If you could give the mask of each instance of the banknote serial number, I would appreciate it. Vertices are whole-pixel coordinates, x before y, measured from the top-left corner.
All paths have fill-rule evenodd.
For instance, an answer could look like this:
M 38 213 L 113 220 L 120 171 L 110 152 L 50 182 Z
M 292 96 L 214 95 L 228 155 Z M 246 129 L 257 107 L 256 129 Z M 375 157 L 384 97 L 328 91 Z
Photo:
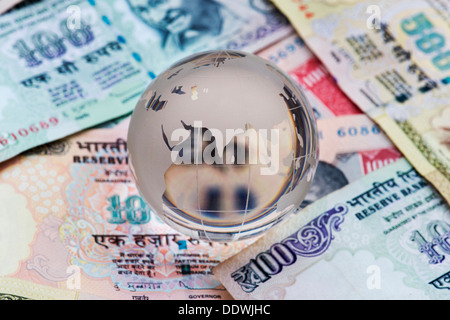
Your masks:
M 60 121 L 57 117 L 51 117 L 47 120 L 42 120 L 36 123 L 34 123 L 26 127 L 21 128 L 13 132 L 5 133 L 0 133 L 0 148 L 2 148 L 18 143 L 21 139 L 29 137 L 39 133 L 39 132 L 47 130 L 58 125 Z

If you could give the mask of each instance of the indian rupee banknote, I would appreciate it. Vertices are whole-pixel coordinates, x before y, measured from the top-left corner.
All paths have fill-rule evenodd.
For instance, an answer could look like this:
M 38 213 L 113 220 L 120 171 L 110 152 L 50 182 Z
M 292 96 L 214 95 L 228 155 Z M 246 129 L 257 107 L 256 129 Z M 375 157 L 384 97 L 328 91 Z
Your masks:
M 50 142 L 114 118 L 130 113 L 145 88 L 159 73 L 184 56 L 203 50 L 222 48 L 256 51 L 292 32 L 291 26 L 272 4 L 261 1 L 246 0 L 222 1 L 158 1 L 116 0 L 112 1 L 56 0 L 45 0 L 0 15 L 0 55 L 2 63 L 0 69 L 0 161 L 4 161 L 35 146 Z
M 391 1 L 344 1 L 272 0 L 289 19 L 302 38 L 337 80 L 338 84 L 351 99 L 379 125 L 418 171 L 422 175 L 435 186 L 446 200 L 450 203 L 450 146 L 449 142 L 450 114 L 450 40 L 450 7 L 446 1 L 411 0 Z
M 319 132 L 319 145 L 320 149 L 319 162 L 312 185 L 304 200 L 301 205 L 302 208 L 327 195 L 359 179 L 363 176 L 378 169 L 396 161 L 404 157 L 373 121 L 367 116 L 363 114 L 356 114 L 331 118 L 321 119 L 317 120 L 317 125 Z
M 2 58 L 0 88 L 2 99 L 0 103 L 0 161 L 4 161 L 30 148 L 62 137 L 129 112 L 135 98 L 139 96 L 148 81 L 148 77 L 142 71 L 138 63 L 130 58 L 131 53 L 123 42 L 118 40 L 91 5 L 85 1 L 43 1 L 0 16 L 0 54 Z M 71 13 L 66 9 L 75 3 L 88 18 L 79 21 L 79 25 L 75 27 L 68 23 Z
M 312 107 L 318 123 L 320 148 L 320 160 L 312 187 L 305 200 L 302 204 L 303 207 L 331 192 L 338 189 L 370 172 L 403 157 L 398 150 L 373 121 L 358 108 L 342 91 L 324 66 L 312 53 L 300 37 L 294 33 L 272 45 L 256 53 L 260 56 L 272 62 L 289 75 L 302 88 Z
M 0 0 L 0 14 L 4 13 L 5 12 L 9 9 L 11 8 L 18 3 L 22 1 L 20 0 Z
M 294 216 L 271 230 L 256 242 L 212 270 L 214 275 L 236 299 L 438 299 L 449 300 L 450 291 L 450 209 L 447 203 L 433 187 L 403 158 L 382 168 L 311 204 Z
M 61 295 L 81 298 L 89 295 L 109 299 L 229 299 L 233 298 L 218 281 L 212 277 L 211 269 L 255 241 L 251 240 L 225 244 L 204 242 L 184 236 L 167 226 L 148 206 L 137 189 L 128 166 L 127 134 L 130 117 L 115 121 L 39 147 L 0 164 L 0 278 L 0 293 L 26 297 L 37 295 L 35 285 L 61 289 Z M 401 155 L 388 139 L 365 114 L 338 117 L 319 120 L 320 142 L 328 152 L 323 152 L 314 183 L 305 201 L 304 206 L 354 181 L 374 169 L 398 160 Z M 18 294 L 17 287 L 25 288 L 22 295 Z

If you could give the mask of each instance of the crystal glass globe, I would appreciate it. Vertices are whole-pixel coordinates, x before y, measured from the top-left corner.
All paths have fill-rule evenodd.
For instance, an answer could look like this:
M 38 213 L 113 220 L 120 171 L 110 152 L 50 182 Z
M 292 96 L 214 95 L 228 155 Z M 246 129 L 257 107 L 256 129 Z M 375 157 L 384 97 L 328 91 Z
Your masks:
M 318 162 L 318 142 L 316 125 L 311 107 L 302 92 L 288 76 L 266 60 L 245 52 L 227 50 L 202 52 L 188 57 L 173 65 L 150 84 L 141 97 L 132 115 L 128 135 L 128 144 L 131 170 L 140 193 L 149 205 L 164 221 L 175 229 L 191 237 L 205 240 L 226 242 L 240 240 L 259 235 L 297 210 L 309 190 Z

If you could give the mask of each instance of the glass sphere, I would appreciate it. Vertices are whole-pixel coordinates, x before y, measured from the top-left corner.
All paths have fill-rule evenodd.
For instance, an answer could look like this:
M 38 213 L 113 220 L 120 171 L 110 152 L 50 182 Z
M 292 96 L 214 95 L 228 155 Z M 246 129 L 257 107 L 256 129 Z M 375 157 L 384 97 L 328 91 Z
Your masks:
M 132 115 L 128 135 L 129 159 L 132 173 L 140 193 L 149 205 L 164 221 L 175 229 L 189 236 L 209 241 L 226 242 L 240 240 L 259 235 L 297 210 L 309 190 L 318 162 L 318 141 L 316 125 L 312 110 L 303 93 L 289 77 L 268 61 L 249 53 L 237 51 L 226 50 L 204 52 L 192 55 L 176 63 L 154 80 L 143 93 Z

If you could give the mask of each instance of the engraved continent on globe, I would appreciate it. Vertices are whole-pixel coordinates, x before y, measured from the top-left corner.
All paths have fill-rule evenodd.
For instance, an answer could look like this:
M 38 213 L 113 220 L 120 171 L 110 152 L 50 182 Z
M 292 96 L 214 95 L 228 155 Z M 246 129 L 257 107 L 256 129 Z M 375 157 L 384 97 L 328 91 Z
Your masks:
M 250 53 L 227 50 L 197 53 L 180 61 L 156 78 L 148 87 L 137 104 L 131 119 L 128 137 L 130 165 L 140 193 L 150 206 L 166 223 L 189 236 L 210 241 L 236 241 L 259 235 L 298 209 L 310 187 L 318 162 L 317 131 L 311 107 L 298 87 L 281 71 L 269 62 Z

